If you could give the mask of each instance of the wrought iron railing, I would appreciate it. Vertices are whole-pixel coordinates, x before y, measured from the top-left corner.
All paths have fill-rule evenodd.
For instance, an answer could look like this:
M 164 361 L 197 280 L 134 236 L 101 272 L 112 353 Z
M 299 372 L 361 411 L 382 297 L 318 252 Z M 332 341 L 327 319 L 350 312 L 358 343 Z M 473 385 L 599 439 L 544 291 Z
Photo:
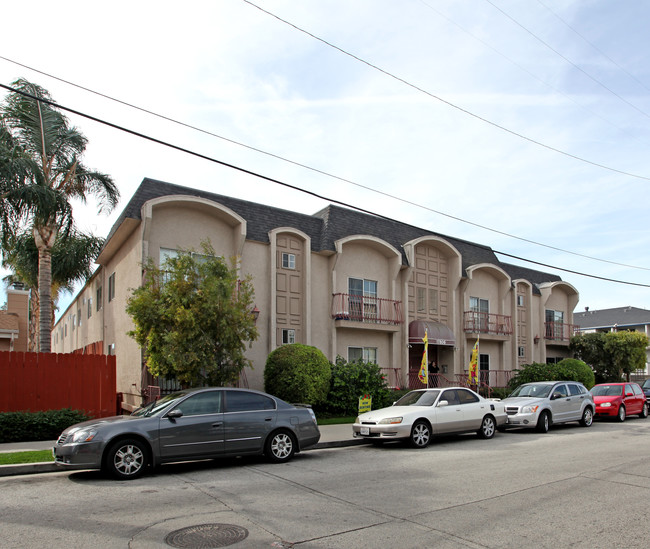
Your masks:
M 334 320 L 346 320 L 370 323 L 386 324 L 397 325 L 403 323 L 402 305 L 400 301 L 381 298 L 350 294 L 337 293 L 332 295 L 332 302 L 331 315 Z
M 545 340 L 568 342 L 572 336 L 579 334 L 579 326 L 577 325 L 560 322 L 549 321 L 545 323 Z
M 512 322 L 512 317 L 504 315 L 487 313 L 472 311 L 464 311 L 464 332 L 479 333 L 501 335 L 510 335 L 513 333 Z

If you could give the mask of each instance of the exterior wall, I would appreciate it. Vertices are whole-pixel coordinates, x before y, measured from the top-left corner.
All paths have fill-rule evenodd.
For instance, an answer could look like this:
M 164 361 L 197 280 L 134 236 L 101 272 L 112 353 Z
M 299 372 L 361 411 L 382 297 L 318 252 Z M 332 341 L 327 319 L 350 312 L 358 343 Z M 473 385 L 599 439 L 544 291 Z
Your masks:
M 548 354 L 544 337 L 544 315 L 547 308 L 566 311 L 566 322 L 572 321 L 572 311 L 577 301 L 577 293 L 568 283 L 542 284 L 540 296 L 528 280 L 512 280 L 501 267 L 489 264 L 472 265 L 463 273 L 461 253 L 442 237 L 423 237 L 404 244 L 405 265 L 402 251 L 376 237 L 365 235 L 348 236 L 335 243 L 335 250 L 313 252 L 310 237 L 294 227 L 276 227 L 268 233 L 269 243 L 246 239 L 246 221 L 224 206 L 205 199 L 186 196 L 169 196 L 144 203 L 141 223 L 131 219 L 120 227 L 99 258 L 101 266 L 55 326 L 54 350 L 69 353 L 103 341 L 103 351 L 117 354 L 117 390 L 123 393 L 127 410 L 140 404 L 143 385 L 141 349 L 126 333 L 133 327 L 125 309 L 130 290 L 141 285 L 143 258 L 149 256 L 158 262 L 161 248 L 201 250 L 201 243 L 209 239 L 217 255 L 239 258 L 240 278 L 251 275 L 255 291 L 254 302 L 260 312 L 257 322 L 259 337 L 246 352 L 254 367 L 246 369 L 241 381 L 252 388 L 263 389 L 263 371 L 268 354 L 282 344 L 282 328 L 296 329 L 296 342 L 316 346 L 333 362 L 339 355 L 347 359 L 349 347 L 376 348 L 379 367 L 399 369 L 404 383 L 409 373 L 409 322 L 420 320 L 443 323 L 454 333 L 455 345 L 432 346 L 442 373 L 453 383 L 465 378 L 472 348 L 479 334 L 465 326 L 465 312 L 470 310 L 470 296 L 489 300 L 490 314 L 511 319 L 511 333 L 480 333 L 480 354 L 489 356 L 491 384 L 497 385 L 504 380 L 494 372 L 508 372 L 524 363 L 543 362 Z M 386 321 L 337 317 L 334 313 L 335 294 L 349 294 L 349 278 L 376 281 L 378 299 L 385 301 L 396 316 Z M 296 259 L 295 269 L 282 267 L 282 253 L 292 253 Z M 115 272 L 116 297 L 109 302 L 109 278 Z M 97 309 L 97 288 L 102 287 L 101 309 Z M 553 346 L 550 357 L 567 350 L 567 345 L 558 350 Z M 525 347 L 525 357 L 518 358 L 518 347 Z M 425 306 L 418 302 L 418 292 L 425 297 Z M 523 296 L 524 305 L 517 305 L 517 295 Z M 92 299 L 90 319 L 87 312 Z M 70 329 L 75 316 L 75 330 Z

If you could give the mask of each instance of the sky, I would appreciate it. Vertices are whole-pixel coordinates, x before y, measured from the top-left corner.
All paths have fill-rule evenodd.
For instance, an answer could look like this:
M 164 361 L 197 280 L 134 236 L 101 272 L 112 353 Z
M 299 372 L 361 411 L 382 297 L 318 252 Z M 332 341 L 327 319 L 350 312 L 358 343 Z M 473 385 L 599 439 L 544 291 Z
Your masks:
M 104 238 L 139 184 L 146 177 L 310 214 L 337 200 L 432 231 L 490 246 L 502 260 L 559 275 L 580 292 L 577 310 L 630 306 L 650 309 L 650 235 L 647 218 L 650 190 L 650 36 L 650 3 L 643 0 L 612 2 L 608 0 L 355 0 L 231 0 L 175 2 L 155 1 L 97 3 L 37 1 L 2 5 L 4 23 L 0 35 L 0 84 L 24 78 L 45 87 L 60 105 L 287 184 L 306 193 L 120 131 L 75 114 L 67 115 L 89 140 L 83 163 L 112 176 L 122 196 L 118 207 L 108 215 L 98 215 L 94 202 L 74 205 L 79 227 Z M 71 298 L 63 297 L 58 306 L 62 312 Z

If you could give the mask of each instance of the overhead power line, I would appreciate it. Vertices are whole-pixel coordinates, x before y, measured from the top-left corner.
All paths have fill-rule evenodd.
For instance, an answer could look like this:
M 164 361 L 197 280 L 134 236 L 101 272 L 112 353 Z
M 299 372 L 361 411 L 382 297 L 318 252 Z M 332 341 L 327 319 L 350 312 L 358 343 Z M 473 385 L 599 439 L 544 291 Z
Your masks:
M 650 268 L 627 264 L 595 257 L 539 242 L 509 233 L 434 209 L 421 203 L 415 202 L 359 183 L 278 155 L 237 141 L 198 127 L 149 110 L 80 85 L 2 56 L 0 57 L 4 60 L 101 97 L 128 107 L 202 133 L 294 165 L 338 180 L 386 197 L 478 228 L 541 247 L 599 262 L 635 269 L 650 271 Z
M 336 204 L 394 222 L 395 220 L 387 216 L 335 199 L 328 197 L 264 175 L 179 146 L 118 125 L 68 107 L 52 101 L 40 98 L 25 92 L 0 83 L 0 87 L 10 91 L 49 105 L 129 134 L 164 146 L 238 171 L 312 196 L 325 201 Z M 550 268 L 568 272 L 581 276 L 640 287 L 650 287 L 650 285 L 613 279 L 607 279 L 598 276 L 549 265 L 544 266 Z M 534 264 L 544 265 L 541 263 L 501 252 L 494 252 Z
M 509 134 L 554 152 L 581 162 L 616 173 L 643 180 L 650 181 L 650 177 L 628 172 L 614 168 L 580 157 L 531 138 L 474 113 L 449 101 L 382 68 L 298 26 L 255 4 L 249 0 L 241 0 L 253 7 L 287 25 L 311 37 L 349 57 L 350 57 L 387 76 L 413 89 L 447 105 L 467 115 Z

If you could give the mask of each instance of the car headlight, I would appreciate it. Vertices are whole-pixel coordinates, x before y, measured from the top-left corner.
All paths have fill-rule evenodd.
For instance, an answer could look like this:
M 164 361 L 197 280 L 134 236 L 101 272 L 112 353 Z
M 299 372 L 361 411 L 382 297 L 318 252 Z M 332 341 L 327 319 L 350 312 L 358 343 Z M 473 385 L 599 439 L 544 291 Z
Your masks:
M 93 429 L 82 429 L 75 432 L 71 437 L 70 442 L 75 443 L 86 442 L 90 442 L 96 435 L 97 431 Z
M 537 405 L 529 405 L 531 406 L 526 406 L 522 407 L 521 412 L 524 413 L 534 413 L 538 410 L 539 406 Z
M 391 417 L 389 418 L 384 418 L 377 423 L 382 424 L 400 424 L 404 418 L 400 417 Z
M 612 405 L 612 403 L 610 402 L 606 402 L 601 404 L 601 407 L 611 407 Z

